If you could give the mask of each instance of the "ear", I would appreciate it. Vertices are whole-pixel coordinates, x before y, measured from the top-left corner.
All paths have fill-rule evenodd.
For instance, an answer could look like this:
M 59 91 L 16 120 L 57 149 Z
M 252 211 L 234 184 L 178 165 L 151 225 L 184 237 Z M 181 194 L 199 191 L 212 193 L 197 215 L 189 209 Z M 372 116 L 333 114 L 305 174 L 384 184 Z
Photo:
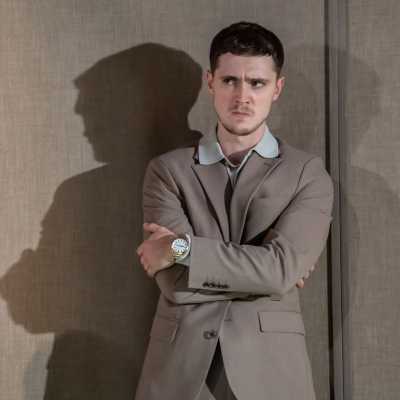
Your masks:
M 213 75 L 211 71 L 209 70 L 208 69 L 206 75 L 207 85 L 208 91 L 212 94 L 214 93 L 213 86 Z
M 285 82 L 285 77 L 282 76 L 277 79 L 276 84 L 275 91 L 272 100 L 275 101 L 278 99 L 283 89 Z

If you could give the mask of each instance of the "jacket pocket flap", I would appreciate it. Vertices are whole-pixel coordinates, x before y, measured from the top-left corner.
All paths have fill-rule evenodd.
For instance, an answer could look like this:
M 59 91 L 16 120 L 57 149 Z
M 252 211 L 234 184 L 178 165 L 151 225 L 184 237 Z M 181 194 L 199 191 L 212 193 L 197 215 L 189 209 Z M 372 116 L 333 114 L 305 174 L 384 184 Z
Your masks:
M 262 311 L 258 313 L 260 326 L 260 330 L 264 332 L 291 333 L 297 333 L 305 335 L 305 329 L 302 317 L 300 313 L 291 311 Z
M 156 315 L 153 322 L 150 334 L 152 337 L 167 341 L 171 343 L 174 339 L 178 328 L 178 321 L 170 319 L 157 315 Z

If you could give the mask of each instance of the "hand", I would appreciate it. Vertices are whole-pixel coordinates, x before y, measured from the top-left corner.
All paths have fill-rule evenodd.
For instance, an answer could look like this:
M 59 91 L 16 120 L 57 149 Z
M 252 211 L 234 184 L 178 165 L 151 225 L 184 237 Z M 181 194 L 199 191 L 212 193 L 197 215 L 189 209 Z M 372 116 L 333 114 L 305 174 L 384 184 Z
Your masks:
M 304 280 L 308 278 L 310 276 L 310 272 L 312 272 L 314 270 L 315 266 L 314 264 L 310 269 L 311 270 L 307 271 L 305 276 L 297 281 L 296 286 L 299 288 L 303 288 L 305 286 L 305 282 Z
M 174 264 L 171 248 L 171 243 L 177 236 L 175 233 L 164 227 L 154 223 L 144 223 L 143 226 L 144 230 L 152 234 L 144 241 L 141 244 L 136 251 L 140 259 L 141 264 L 146 272 L 150 277 L 154 277 L 155 274 L 161 270 L 169 267 Z

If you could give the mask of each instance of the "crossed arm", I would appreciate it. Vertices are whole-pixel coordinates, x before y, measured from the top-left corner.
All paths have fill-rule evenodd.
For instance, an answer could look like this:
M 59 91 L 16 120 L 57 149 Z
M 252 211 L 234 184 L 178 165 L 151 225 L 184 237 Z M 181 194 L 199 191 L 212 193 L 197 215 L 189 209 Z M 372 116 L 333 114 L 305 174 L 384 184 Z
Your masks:
M 319 158 L 313 158 L 306 163 L 300 178 L 297 193 L 287 208 L 278 219 L 273 228 L 266 229 L 261 246 L 243 245 L 195 236 L 182 207 L 179 190 L 167 168 L 161 160 L 157 159 L 152 160 L 147 169 L 144 182 L 143 193 L 144 229 L 146 234 L 150 234 L 137 250 L 142 266 L 150 276 L 154 276 L 162 293 L 173 302 L 183 304 L 239 298 L 245 298 L 251 295 L 285 294 L 296 285 L 301 288 L 323 249 L 329 230 L 333 197 L 332 183 Z M 169 245 L 175 237 L 186 232 L 192 235 L 191 264 L 189 270 L 185 265 L 173 264 Z M 202 288 L 205 277 L 205 265 L 214 270 L 216 278 L 231 282 L 229 289 L 223 291 L 214 289 L 206 290 Z

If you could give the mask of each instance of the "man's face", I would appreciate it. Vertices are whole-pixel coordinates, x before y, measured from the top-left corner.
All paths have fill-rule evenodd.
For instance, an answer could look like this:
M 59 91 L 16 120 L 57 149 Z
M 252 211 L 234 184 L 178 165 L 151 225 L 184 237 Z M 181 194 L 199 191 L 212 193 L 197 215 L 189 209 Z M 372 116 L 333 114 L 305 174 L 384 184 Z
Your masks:
M 260 129 L 265 130 L 264 123 L 270 111 L 272 103 L 277 100 L 283 87 L 284 81 L 283 77 L 278 78 L 274 66 L 274 62 L 271 56 L 253 56 L 235 55 L 231 53 L 225 53 L 219 57 L 217 67 L 213 74 L 208 70 L 207 77 L 209 90 L 213 97 L 214 106 L 219 120 L 219 124 L 233 135 L 248 135 Z

